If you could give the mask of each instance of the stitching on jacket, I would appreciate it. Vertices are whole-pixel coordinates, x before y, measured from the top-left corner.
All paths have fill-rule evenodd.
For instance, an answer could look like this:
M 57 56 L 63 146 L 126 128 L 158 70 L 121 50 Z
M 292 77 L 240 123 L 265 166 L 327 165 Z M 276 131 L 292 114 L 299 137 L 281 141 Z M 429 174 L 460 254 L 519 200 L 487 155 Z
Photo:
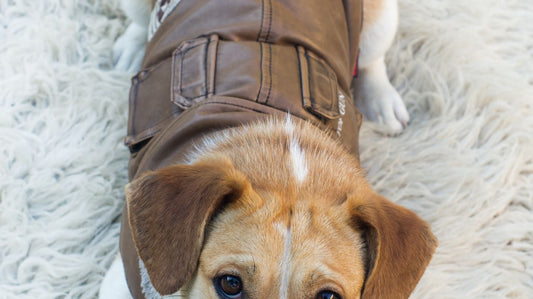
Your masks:
M 269 20 L 267 34 L 266 33 L 265 41 L 269 42 L 269 39 L 272 27 L 272 19 L 273 11 L 272 4 L 272 0 L 269 0 Z
M 215 44 L 215 50 L 214 48 L 215 54 L 215 58 L 213 62 L 214 63 L 213 70 L 213 78 L 212 87 L 213 89 L 211 95 L 217 94 L 216 93 L 216 77 L 217 69 L 218 53 L 219 42 L 220 43 L 217 39 L 217 41 Z
M 129 104 L 130 110 L 129 120 L 128 124 L 130 128 L 129 128 L 131 131 L 131 135 L 136 134 L 136 129 L 135 127 L 136 119 L 135 115 L 137 106 L 137 97 L 138 89 L 140 81 L 138 78 L 138 75 L 134 78 L 135 82 L 132 86 L 131 91 Z
M 204 48 L 204 69 L 205 77 L 204 82 L 205 88 L 204 97 L 206 97 L 207 99 L 208 91 L 208 68 L 207 70 L 208 58 L 209 46 L 211 42 L 210 38 L 208 38 L 207 41 L 206 45 Z
M 263 67 L 262 69 L 263 61 L 263 43 L 259 42 L 260 50 L 260 79 L 259 84 L 260 84 L 257 96 L 256 97 L 255 102 L 257 102 L 259 101 L 259 97 L 261 93 L 261 91 L 263 87 Z
M 272 48 L 271 44 L 266 43 L 261 41 L 261 63 L 260 67 L 261 73 L 261 79 L 259 92 L 258 97 L 256 101 L 263 104 L 266 104 L 270 95 L 272 87 L 272 69 L 271 71 L 272 65 Z M 267 61 L 263 58 L 265 55 L 269 55 Z M 268 84 L 268 89 L 264 89 L 266 84 Z M 268 66 L 265 66 L 265 60 L 268 64 Z
M 179 73 L 180 73 L 179 90 L 179 95 L 183 94 L 183 82 L 182 84 L 183 76 L 183 70 L 184 56 L 184 52 L 180 53 L 181 58 L 180 61 L 180 68 Z
M 257 41 L 262 42 L 268 42 L 271 33 L 272 27 L 272 17 L 273 13 L 272 0 L 269 0 L 268 5 L 268 22 L 269 23 L 265 24 L 265 16 L 266 18 L 265 10 L 266 12 L 265 5 L 265 0 L 262 0 L 261 5 L 261 21 L 260 30 L 258 36 Z M 266 28 L 266 34 L 264 33 L 265 31 L 265 26 Z
M 215 101 L 207 101 L 198 103 L 195 108 L 206 105 L 213 104 L 218 104 L 237 107 L 248 110 L 267 115 L 273 115 L 272 113 L 265 111 L 256 109 L 246 106 L 228 102 L 213 100 Z M 331 127 L 323 127 L 324 123 L 320 121 L 320 119 L 315 115 L 311 114 L 311 116 L 315 118 L 305 117 L 304 115 L 296 113 L 290 113 L 290 115 L 296 117 L 305 121 L 309 121 L 313 124 L 320 128 L 322 128 L 325 133 L 330 134 L 336 131 Z M 259 103 L 256 104 L 267 107 L 274 110 L 285 114 L 290 112 L 288 111 L 274 106 L 270 106 Z M 184 113 L 186 113 L 190 110 L 185 110 Z
M 261 14 L 260 19 L 261 17 L 261 22 L 259 32 L 256 40 L 259 41 L 260 41 L 261 35 L 263 30 L 264 14 L 264 1 L 266 0 L 262 0 L 261 3 Z
M 220 101 L 208 101 L 210 102 L 203 103 L 200 105 L 215 104 L 220 104 L 237 107 L 242 108 L 248 110 L 254 111 L 255 112 L 264 114 L 268 114 L 269 113 L 260 110 L 251 108 L 243 105 L 239 105 L 237 104 Z M 270 107 L 272 106 L 267 106 Z M 276 109 L 275 107 L 274 109 Z M 278 108 L 277 110 L 279 110 Z
M 304 94 L 304 87 L 303 83 L 304 77 L 302 67 L 301 57 L 300 52 L 298 48 L 298 45 L 294 45 L 295 49 L 298 63 L 298 68 L 300 76 L 300 83 L 299 81 L 301 91 L 302 101 L 304 101 L 305 97 Z M 303 105 L 305 109 L 305 106 L 303 102 L 302 103 L 302 107 Z
M 271 44 L 268 44 L 269 52 L 269 87 L 267 92 L 267 96 L 265 100 L 265 104 L 267 104 L 270 98 L 271 93 L 272 89 L 272 80 L 273 82 L 272 75 L 272 48 Z
M 311 78 L 314 78 L 314 67 L 312 67 L 310 60 L 310 56 L 308 51 L 309 50 L 305 49 L 304 53 L 308 67 L 307 69 L 308 75 L 308 84 L 309 92 L 308 96 L 309 100 L 309 105 L 310 105 L 312 109 L 317 105 L 313 104 L 316 102 L 315 97 L 316 96 L 314 92 L 313 91 L 313 86 L 311 86 Z

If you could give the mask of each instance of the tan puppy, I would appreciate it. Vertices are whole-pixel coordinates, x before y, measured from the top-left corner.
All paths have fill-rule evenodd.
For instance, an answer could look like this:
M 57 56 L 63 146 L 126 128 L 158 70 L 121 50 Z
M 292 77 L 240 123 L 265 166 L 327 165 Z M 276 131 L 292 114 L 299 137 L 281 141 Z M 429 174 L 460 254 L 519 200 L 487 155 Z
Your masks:
M 152 283 L 159 292 L 174 293 L 173 285 L 185 284 L 179 295 L 188 298 L 235 298 L 221 294 L 227 291 L 228 295 L 242 294 L 243 298 L 359 298 L 362 293 L 362 298 L 407 298 L 422 274 L 436 246 L 436 241 L 426 223 L 410 211 L 392 203 L 372 191 L 358 169 L 358 162 L 329 137 L 311 125 L 287 120 L 283 123 L 278 120 L 227 131 L 208 138 L 192 158 L 193 164 L 174 166 L 148 174 L 128 185 L 127 194 L 130 220 L 140 256 L 144 261 Z M 195 214 L 182 214 L 191 203 Z
M 171 294 L 183 298 L 407 298 L 422 275 L 437 245 L 437 241 L 427 224 L 412 212 L 391 202 L 372 191 L 361 172 L 359 161 L 336 140 L 312 124 L 288 116 L 284 119 L 277 117 L 247 125 L 210 134 L 189 155 L 188 164 L 175 165 L 142 175 L 127 186 L 126 191 L 129 222 L 139 258 L 144 296 L 157 299 L 160 295 Z M 408 116 L 402 101 L 387 79 L 383 56 L 394 35 L 396 24 L 396 2 L 392 0 L 368 1 L 361 47 L 360 75 L 355 83 L 363 95 L 358 106 L 366 114 L 371 113 L 394 133 L 400 130 L 407 124 Z M 100 292 L 101 298 L 129 298 L 121 260 L 117 259 L 106 276 Z M 375 47 L 367 45 L 375 37 Z M 135 60 L 134 55 L 119 59 Z

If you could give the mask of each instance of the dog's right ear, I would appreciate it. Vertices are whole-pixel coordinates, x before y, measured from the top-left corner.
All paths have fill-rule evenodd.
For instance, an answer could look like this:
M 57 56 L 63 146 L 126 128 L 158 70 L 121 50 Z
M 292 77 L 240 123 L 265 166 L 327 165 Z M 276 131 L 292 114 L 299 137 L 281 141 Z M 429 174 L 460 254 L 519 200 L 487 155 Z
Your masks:
M 362 299 L 369 299 L 408 298 L 424 272 L 437 246 L 438 241 L 431 231 L 429 225 L 413 212 L 390 201 L 370 190 L 366 190 L 350 197 L 348 201 L 352 215 L 353 223 L 366 239 L 368 260 L 367 274 L 362 295 Z
M 177 165 L 151 172 L 144 175 L 130 183 L 126 188 L 126 196 L 130 227 L 137 251 L 145 266 L 153 286 L 162 295 L 173 294 L 190 280 L 196 270 L 204 238 L 204 231 L 207 224 L 214 214 L 218 207 L 228 202 L 238 199 L 250 188 L 250 184 L 242 173 L 234 169 L 233 165 L 227 160 L 222 158 L 197 163 L 192 165 Z

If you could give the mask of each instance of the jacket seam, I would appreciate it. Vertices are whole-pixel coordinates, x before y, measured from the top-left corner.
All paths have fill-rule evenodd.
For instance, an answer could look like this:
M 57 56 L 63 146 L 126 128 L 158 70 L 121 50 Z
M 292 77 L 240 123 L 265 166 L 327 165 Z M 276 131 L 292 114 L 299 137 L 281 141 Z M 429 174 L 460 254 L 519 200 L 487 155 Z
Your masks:
M 208 61 L 208 56 L 209 46 L 211 42 L 210 38 L 207 38 L 207 42 L 204 48 L 204 72 L 205 76 L 204 81 L 204 90 L 205 88 L 204 97 L 208 98 L 207 97 L 208 93 L 208 71 L 207 67 Z
M 260 72 L 260 84 L 257 95 L 255 101 L 256 103 L 257 101 L 258 103 L 261 92 L 261 91 L 263 87 L 263 49 L 263 43 L 261 42 L 259 42 L 260 52 L 260 66 L 259 64 Z
M 265 41 L 267 41 L 268 43 L 269 40 L 272 27 L 272 19 L 273 11 L 272 4 L 272 0 L 269 0 L 269 20 L 267 32 L 265 39 Z
M 267 96 L 265 100 L 265 104 L 267 104 L 269 101 L 271 95 L 272 87 L 273 84 L 272 83 L 273 79 L 272 74 L 272 52 L 272 48 L 270 44 L 268 44 L 269 52 L 269 87 L 267 92 Z
M 261 3 L 261 14 L 260 19 L 261 17 L 261 22 L 257 38 L 256 40 L 259 42 L 261 38 L 262 30 L 263 32 L 264 15 L 264 1 L 266 0 L 262 0 Z

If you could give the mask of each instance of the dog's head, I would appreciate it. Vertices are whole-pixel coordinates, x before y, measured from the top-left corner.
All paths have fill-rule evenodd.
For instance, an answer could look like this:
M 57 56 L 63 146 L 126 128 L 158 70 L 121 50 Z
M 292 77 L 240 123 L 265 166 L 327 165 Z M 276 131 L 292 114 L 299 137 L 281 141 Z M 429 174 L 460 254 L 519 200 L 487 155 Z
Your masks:
M 189 165 L 179 165 L 149 173 L 132 182 L 127 189 L 127 203 L 133 237 L 139 255 L 143 261 L 155 289 L 161 294 L 172 294 L 181 288 L 183 295 L 198 298 L 407 298 L 422 275 L 436 247 L 436 241 L 427 224 L 412 212 L 395 204 L 376 194 L 364 183 L 354 180 L 354 188 L 328 193 L 306 192 L 304 188 L 275 189 L 252 185 L 247 177 L 224 158 L 215 158 Z

